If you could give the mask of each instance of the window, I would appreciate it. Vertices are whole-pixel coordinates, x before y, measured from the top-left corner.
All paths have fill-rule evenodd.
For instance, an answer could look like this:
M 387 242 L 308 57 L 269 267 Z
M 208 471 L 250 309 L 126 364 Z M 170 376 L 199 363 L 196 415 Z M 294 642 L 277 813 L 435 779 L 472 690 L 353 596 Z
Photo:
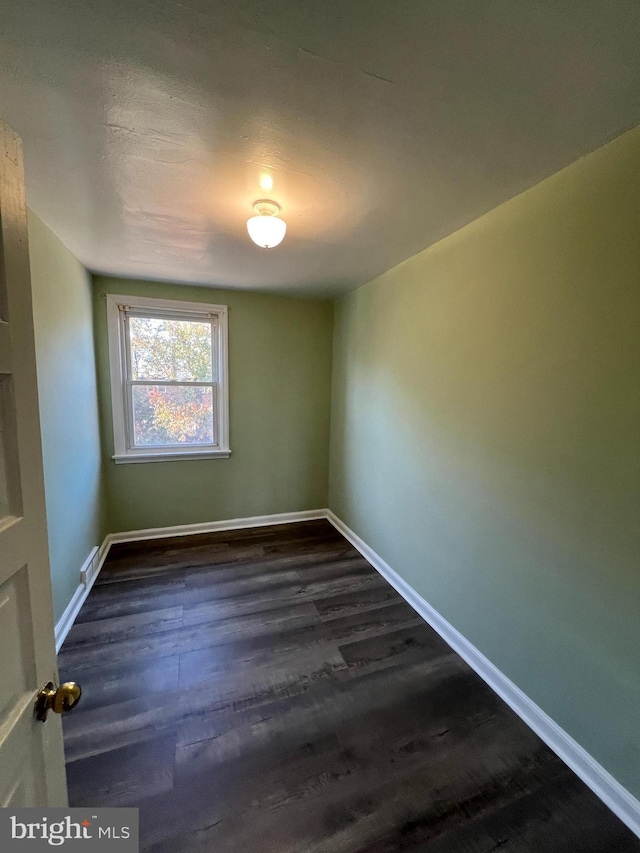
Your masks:
M 114 460 L 118 463 L 229 456 L 227 366 L 227 307 L 223 306 L 108 294 L 107 304 L 114 438 Z

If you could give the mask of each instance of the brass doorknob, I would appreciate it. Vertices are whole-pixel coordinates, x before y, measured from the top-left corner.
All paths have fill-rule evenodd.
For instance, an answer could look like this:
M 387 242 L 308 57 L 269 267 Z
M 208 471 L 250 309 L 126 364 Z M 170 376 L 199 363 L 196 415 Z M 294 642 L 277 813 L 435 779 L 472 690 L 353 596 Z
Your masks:
M 70 712 L 78 703 L 81 697 L 82 692 L 80 686 L 74 682 L 66 682 L 56 688 L 53 682 L 48 682 L 39 692 L 36 698 L 35 707 L 35 715 L 37 720 L 45 722 L 49 711 L 59 714 L 64 714 Z

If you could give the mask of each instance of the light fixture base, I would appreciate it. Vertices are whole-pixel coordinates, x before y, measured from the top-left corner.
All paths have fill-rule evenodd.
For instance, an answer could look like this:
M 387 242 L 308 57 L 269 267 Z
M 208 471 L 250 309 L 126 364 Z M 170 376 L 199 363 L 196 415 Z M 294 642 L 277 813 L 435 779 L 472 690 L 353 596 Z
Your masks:
M 277 216 L 280 212 L 281 209 L 279 205 L 272 201 L 264 199 L 255 202 L 253 207 L 255 212 L 257 215 L 272 216 Z

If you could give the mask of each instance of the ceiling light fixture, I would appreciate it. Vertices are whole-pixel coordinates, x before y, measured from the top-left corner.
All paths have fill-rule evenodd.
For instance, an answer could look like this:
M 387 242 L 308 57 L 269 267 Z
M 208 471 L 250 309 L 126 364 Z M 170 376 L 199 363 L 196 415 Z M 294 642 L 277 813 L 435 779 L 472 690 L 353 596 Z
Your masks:
M 278 215 L 280 211 L 280 206 L 270 200 L 259 200 L 254 205 L 255 216 L 248 219 L 247 228 L 249 235 L 255 244 L 264 248 L 272 248 L 278 246 L 284 238 L 286 231 L 286 223 Z

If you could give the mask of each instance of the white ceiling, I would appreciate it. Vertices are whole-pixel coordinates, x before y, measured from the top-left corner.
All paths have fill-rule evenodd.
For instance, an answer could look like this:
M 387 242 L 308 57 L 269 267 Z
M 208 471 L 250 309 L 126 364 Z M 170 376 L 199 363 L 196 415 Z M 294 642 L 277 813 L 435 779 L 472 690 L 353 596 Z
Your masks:
M 24 137 L 29 204 L 91 270 L 117 275 L 311 294 L 329 294 L 354 287 L 412 255 L 640 121 L 640 2 L 634 0 L 179 0 L 0 0 L 0 115 Z M 244 226 L 255 199 L 269 196 L 281 204 L 289 231 L 283 245 L 271 251 L 250 243 Z M 263 174 L 274 180 L 271 192 L 259 187 Z

